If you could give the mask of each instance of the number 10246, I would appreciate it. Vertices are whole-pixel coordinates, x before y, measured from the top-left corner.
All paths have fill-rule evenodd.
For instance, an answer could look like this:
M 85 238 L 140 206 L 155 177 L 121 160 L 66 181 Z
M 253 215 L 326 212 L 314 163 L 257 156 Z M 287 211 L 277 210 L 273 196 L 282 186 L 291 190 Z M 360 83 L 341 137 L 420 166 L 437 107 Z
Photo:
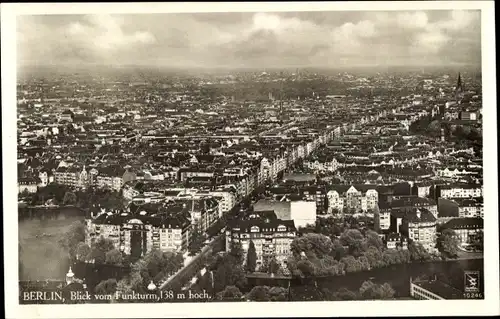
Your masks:
M 464 298 L 467 299 L 484 299 L 483 294 L 479 292 L 466 292 L 468 293 L 464 293 Z

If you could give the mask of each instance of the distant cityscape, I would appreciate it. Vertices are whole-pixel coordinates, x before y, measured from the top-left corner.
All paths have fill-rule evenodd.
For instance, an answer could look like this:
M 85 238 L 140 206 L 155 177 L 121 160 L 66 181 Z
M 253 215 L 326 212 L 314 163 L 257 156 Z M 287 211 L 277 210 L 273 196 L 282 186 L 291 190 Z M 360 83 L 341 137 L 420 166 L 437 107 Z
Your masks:
M 259 72 L 208 79 L 194 78 L 167 80 L 163 83 L 81 80 L 76 78 L 34 80 L 18 84 L 18 142 L 19 210 L 25 216 L 70 207 L 80 210 L 85 220 L 71 229 L 82 234 L 80 243 L 70 234 L 68 244 L 73 262 L 124 266 L 150 258 L 151 253 L 178 259 L 169 272 L 143 276 L 144 283 L 168 289 L 169 284 L 203 291 L 200 272 L 211 273 L 216 284 L 228 257 L 239 244 L 241 258 L 239 280 L 254 274 L 266 274 L 265 279 L 343 274 L 381 267 L 394 253 L 393 264 L 416 259 L 482 258 L 483 203 L 481 131 L 482 113 L 480 80 L 460 74 L 412 74 L 399 78 L 381 74 L 369 78 L 346 73 L 327 77 L 298 70 L 292 74 Z M 222 296 L 229 287 L 249 290 L 248 283 L 238 288 L 232 277 L 219 280 L 228 284 L 215 292 Z M 328 86 L 342 82 L 343 94 L 328 94 Z M 188 272 L 194 279 L 175 281 Z M 263 91 L 261 85 L 278 88 Z

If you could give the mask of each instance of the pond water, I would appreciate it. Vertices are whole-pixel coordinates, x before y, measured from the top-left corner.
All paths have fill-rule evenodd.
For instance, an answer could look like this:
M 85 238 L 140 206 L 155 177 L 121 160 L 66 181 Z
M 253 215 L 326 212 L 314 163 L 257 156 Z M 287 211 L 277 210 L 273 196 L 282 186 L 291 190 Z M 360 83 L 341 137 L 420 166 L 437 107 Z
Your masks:
M 56 219 L 46 219 L 42 220 L 36 219 L 26 219 L 19 222 L 19 247 L 20 249 L 19 260 L 22 265 L 22 270 L 20 273 L 20 280 L 36 280 L 55 279 L 59 280 L 64 279 L 66 273 L 69 267 L 68 253 L 60 246 L 59 241 L 73 222 L 84 219 L 79 217 L 67 217 L 62 214 Z
M 440 261 L 438 262 L 418 263 L 397 265 L 385 268 L 377 269 L 363 272 L 347 274 L 347 275 L 318 280 L 318 286 L 328 288 L 335 291 L 343 287 L 352 291 L 357 291 L 364 281 L 370 280 L 378 284 L 389 283 L 396 292 L 396 298 L 410 297 L 410 276 L 414 279 L 419 276 L 431 276 L 435 275 L 441 280 L 447 282 L 458 289 L 463 291 L 464 287 L 464 271 L 480 271 L 481 290 L 484 286 L 484 279 L 483 275 L 484 263 L 484 259 L 470 259 L 468 260 Z

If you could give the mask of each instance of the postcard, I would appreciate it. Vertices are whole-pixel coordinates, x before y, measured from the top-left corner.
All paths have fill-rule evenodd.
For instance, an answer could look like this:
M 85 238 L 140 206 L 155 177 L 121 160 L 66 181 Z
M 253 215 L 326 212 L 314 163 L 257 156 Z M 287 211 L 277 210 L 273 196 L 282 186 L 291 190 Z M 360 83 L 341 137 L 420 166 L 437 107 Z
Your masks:
M 239 317 L 279 317 L 499 315 L 498 211 L 494 5 L 492 1 L 393 2 L 187 3 L 72 3 L 2 4 L 2 104 L 5 289 L 6 316 L 10 318 Z

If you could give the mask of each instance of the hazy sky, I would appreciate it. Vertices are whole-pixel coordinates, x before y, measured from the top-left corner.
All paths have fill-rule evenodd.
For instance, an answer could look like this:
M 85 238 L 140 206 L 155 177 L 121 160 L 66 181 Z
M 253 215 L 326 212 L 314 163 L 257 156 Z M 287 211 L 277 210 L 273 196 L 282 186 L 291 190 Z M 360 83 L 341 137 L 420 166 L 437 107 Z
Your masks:
M 140 14 L 136 15 L 68 15 L 18 16 L 17 36 L 18 46 L 18 65 L 108 64 L 113 65 L 157 65 L 179 67 L 253 67 L 320 66 L 331 67 L 340 66 L 419 65 L 480 64 L 481 41 L 480 30 L 480 11 L 338 12 L 257 13 Z

